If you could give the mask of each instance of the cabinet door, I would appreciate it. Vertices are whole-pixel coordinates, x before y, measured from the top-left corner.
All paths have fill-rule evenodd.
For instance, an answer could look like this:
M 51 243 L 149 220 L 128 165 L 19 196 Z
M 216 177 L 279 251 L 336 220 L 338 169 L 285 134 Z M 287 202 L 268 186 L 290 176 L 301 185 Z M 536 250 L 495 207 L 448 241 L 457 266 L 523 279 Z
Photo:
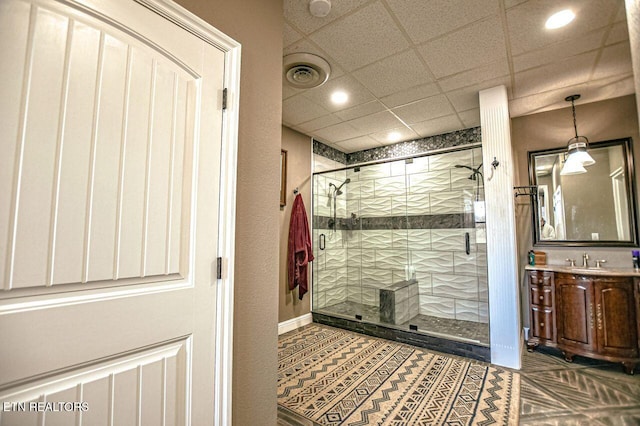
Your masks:
M 586 278 L 571 276 L 565 277 L 556 277 L 555 283 L 556 287 L 556 308 L 557 334 L 558 344 L 588 351 L 596 351 L 594 321 L 594 310 L 592 292 L 593 283 Z
M 636 316 L 634 302 L 633 283 L 631 279 L 608 279 L 594 281 L 596 312 L 596 321 L 598 348 L 601 353 L 615 356 L 636 357 L 638 352 L 635 320 Z

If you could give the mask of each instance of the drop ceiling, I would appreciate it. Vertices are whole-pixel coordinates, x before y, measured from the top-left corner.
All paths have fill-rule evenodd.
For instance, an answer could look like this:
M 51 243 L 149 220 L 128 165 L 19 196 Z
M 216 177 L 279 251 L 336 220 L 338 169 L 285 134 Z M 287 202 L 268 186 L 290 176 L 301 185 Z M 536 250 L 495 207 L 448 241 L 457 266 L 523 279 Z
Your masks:
M 283 124 L 347 153 L 481 125 L 478 91 L 504 84 L 508 90 L 510 114 L 514 117 L 567 107 L 564 97 L 576 93 L 583 95 L 577 105 L 634 93 L 633 77 L 624 0 L 333 0 L 331 12 L 323 18 L 311 16 L 307 0 L 284 0 L 284 55 L 299 52 L 313 53 L 326 59 L 331 66 L 331 76 L 323 86 L 305 90 L 293 89 L 283 79 Z M 550 14 L 569 7 L 577 16 L 567 27 L 547 31 L 543 26 Z M 349 100 L 343 105 L 333 105 L 329 98 L 336 89 L 348 92 Z M 390 132 L 397 132 L 397 140 L 389 140 Z

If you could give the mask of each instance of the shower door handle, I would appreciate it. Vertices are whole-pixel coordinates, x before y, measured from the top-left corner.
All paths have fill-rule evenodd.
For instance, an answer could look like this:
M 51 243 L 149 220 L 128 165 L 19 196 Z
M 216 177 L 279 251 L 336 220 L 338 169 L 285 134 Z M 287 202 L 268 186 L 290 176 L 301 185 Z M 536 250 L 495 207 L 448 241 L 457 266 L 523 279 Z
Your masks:
M 470 253 L 470 236 L 469 232 L 466 232 L 465 235 L 465 250 L 467 255 L 471 254 Z
M 325 250 L 326 244 L 325 238 L 325 234 L 320 234 L 319 239 L 319 249 L 321 250 Z

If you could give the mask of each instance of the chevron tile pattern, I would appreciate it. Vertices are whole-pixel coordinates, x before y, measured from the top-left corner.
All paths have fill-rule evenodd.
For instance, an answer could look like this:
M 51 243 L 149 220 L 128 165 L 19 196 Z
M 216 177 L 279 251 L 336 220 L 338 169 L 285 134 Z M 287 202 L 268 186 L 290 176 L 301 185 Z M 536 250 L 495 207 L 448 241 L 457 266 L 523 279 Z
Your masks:
M 576 357 L 573 363 L 565 362 L 560 352 L 552 348 L 538 348 L 534 352 L 525 354 L 521 374 L 521 404 L 520 425 L 587 425 L 591 426 L 620 425 L 640 425 L 640 381 L 638 377 L 625 374 L 619 364 L 580 357 Z
M 512 425 L 529 426 L 553 425 L 564 426 L 570 425 L 581 426 L 605 426 L 640 425 L 640 377 L 625 374 L 619 364 L 579 357 L 575 357 L 573 364 L 566 362 L 559 351 L 552 348 L 538 348 L 533 353 L 525 352 L 523 359 L 523 365 L 520 371 L 520 409 L 519 422 Z M 322 424 L 302 417 L 280 405 L 278 409 L 280 426 L 317 426 Z M 412 402 L 408 402 L 406 411 L 413 410 Z M 336 343 L 334 338 L 327 343 Z M 304 347 L 299 347 L 297 351 L 302 351 Z M 433 421 L 433 425 L 443 424 Z M 307 347 L 314 345 L 310 342 Z
M 520 378 L 518 374 L 478 362 L 472 362 L 459 357 L 446 356 L 418 348 L 316 324 L 312 324 L 279 337 L 278 404 L 288 412 L 293 412 L 315 424 L 328 425 L 439 425 L 443 424 L 462 425 L 510 425 L 518 422 Z

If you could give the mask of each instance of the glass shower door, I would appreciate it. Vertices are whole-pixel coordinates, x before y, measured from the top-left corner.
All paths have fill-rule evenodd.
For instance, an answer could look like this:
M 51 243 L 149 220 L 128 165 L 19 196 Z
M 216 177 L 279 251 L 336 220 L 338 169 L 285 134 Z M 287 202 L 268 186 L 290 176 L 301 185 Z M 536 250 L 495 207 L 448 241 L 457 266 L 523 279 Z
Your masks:
M 419 315 L 413 320 L 419 331 L 451 338 L 488 344 L 488 309 L 486 279 L 486 240 L 484 232 L 483 199 L 482 153 L 480 147 L 424 157 L 414 163 L 408 173 L 409 190 L 408 199 L 408 216 L 415 225 L 409 231 L 409 247 L 411 267 L 415 269 L 419 285 Z
M 314 195 L 313 224 L 314 253 L 315 259 L 313 263 L 313 311 L 342 315 L 349 312 L 347 280 L 348 275 L 346 242 L 343 238 L 344 233 L 348 184 L 345 170 L 316 174 L 313 178 Z

